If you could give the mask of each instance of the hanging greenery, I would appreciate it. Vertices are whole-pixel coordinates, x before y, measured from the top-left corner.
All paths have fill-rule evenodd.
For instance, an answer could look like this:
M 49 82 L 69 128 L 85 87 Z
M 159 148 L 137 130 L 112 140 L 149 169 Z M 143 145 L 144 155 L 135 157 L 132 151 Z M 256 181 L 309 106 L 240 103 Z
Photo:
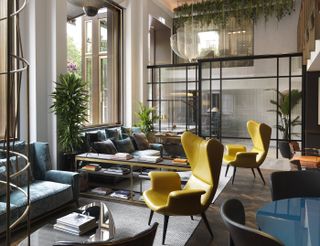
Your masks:
M 237 21 L 241 22 L 250 19 L 255 21 L 262 15 L 267 21 L 268 17 L 275 16 L 279 20 L 285 16 L 290 15 L 293 10 L 294 12 L 295 0 L 201 0 L 203 1 L 188 4 L 184 4 L 174 9 L 176 27 L 180 26 L 185 22 L 191 20 L 192 14 L 194 19 L 203 23 L 203 24 L 207 24 L 211 23 L 224 26 L 228 22 L 230 18 L 236 18 Z

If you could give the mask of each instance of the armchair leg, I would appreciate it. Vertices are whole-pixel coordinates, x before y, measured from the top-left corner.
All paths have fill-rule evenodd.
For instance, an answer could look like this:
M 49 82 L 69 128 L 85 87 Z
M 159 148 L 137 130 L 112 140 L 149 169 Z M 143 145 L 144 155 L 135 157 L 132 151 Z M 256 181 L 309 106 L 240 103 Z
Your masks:
M 154 212 L 153 210 L 150 210 L 150 214 L 148 224 L 150 226 L 153 216 Z
M 226 171 L 225 174 L 225 178 L 227 176 L 230 165 L 227 165 Z
M 193 216 L 190 216 L 192 221 L 193 220 L 194 220 Z
M 255 179 L 256 177 L 255 172 L 253 168 L 251 168 L 252 172 L 254 176 Z
M 234 181 L 236 173 L 236 167 L 234 167 L 232 179 L 232 183 L 233 185 Z
M 201 216 L 210 234 L 213 239 L 213 236 L 214 238 L 213 233 L 210 227 L 209 223 L 205 214 L 205 212 L 201 213 Z
M 265 184 L 266 184 L 262 174 L 260 168 L 257 168 L 257 169 L 262 180 L 265 186 Z
M 165 241 L 167 229 L 169 218 L 169 216 L 165 215 L 164 216 L 164 225 L 163 232 L 162 245 L 166 244 L 165 243 Z

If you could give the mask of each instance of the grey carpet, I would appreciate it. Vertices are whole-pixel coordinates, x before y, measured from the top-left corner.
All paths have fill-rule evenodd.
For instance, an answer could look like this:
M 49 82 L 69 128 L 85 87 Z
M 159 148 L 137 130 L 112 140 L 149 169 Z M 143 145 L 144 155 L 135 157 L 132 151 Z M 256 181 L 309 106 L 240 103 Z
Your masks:
M 116 228 L 116 238 L 122 238 L 134 235 L 142 231 L 148 227 L 147 225 L 150 211 L 147 207 L 111 202 L 106 202 L 112 214 Z M 175 217 L 170 217 L 168 227 L 166 239 L 166 245 L 173 245 L 178 246 L 186 244 L 199 224 L 201 217 L 195 215 L 193 222 L 189 216 L 179 216 Z M 216 194 L 212 202 L 213 203 L 221 193 L 228 183 L 231 177 L 231 171 L 226 178 L 225 175 L 224 177 L 226 166 L 223 165 L 221 169 L 219 184 Z M 157 232 L 154 245 L 162 245 L 163 216 L 155 213 L 152 222 L 158 222 L 159 226 Z M 85 204 L 90 202 L 93 200 L 82 198 L 80 201 L 81 204 Z
M 116 229 L 116 238 L 122 238 L 134 235 L 148 228 L 149 209 L 145 207 L 129 204 L 131 205 L 116 203 L 107 201 L 105 202 L 110 210 L 114 220 Z M 177 217 L 170 217 L 168 227 L 166 241 L 166 245 L 175 245 L 179 246 L 185 245 L 192 234 L 198 225 L 201 218 L 197 216 L 194 217 L 194 221 L 192 221 L 190 217 L 182 216 Z M 158 222 L 159 226 L 157 231 L 155 240 L 154 245 L 161 245 L 162 239 L 163 218 L 164 217 L 158 214 L 154 214 L 152 222 Z M 92 202 L 92 200 L 82 198 L 80 201 L 80 205 Z

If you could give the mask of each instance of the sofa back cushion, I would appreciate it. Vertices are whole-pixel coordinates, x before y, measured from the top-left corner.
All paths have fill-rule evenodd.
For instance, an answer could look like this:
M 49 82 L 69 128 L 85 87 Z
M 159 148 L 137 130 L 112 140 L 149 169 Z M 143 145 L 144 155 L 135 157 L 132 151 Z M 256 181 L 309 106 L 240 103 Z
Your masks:
M 135 151 L 134 145 L 133 144 L 131 140 L 131 138 L 125 138 L 127 139 L 119 140 L 113 140 L 114 143 L 118 152 L 129 153 L 131 153 Z
M 9 163 L 10 165 L 10 175 L 11 175 L 23 169 L 27 164 L 26 160 L 23 158 L 19 156 L 12 156 Z M 12 181 L 11 182 L 16 185 L 20 187 L 26 186 L 28 183 L 28 174 L 26 170 L 19 175 L 10 180 Z M 2 181 L 6 181 L 7 169 L 7 159 L 0 159 L 0 180 Z M 6 194 L 6 185 L 2 183 L 0 185 L 0 196 L 2 196 Z M 10 189 L 11 191 L 11 186 Z
M 94 150 L 98 153 L 110 154 L 114 154 L 117 153 L 117 150 L 113 142 L 109 139 L 106 139 L 108 140 L 95 142 L 94 141 L 93 146 Z
M 52 165 L 50 156 L 49 147 L 48 143 L 40 142 L 36 142 L 31 144 L 30 153 L 32 168 L 33 177 L 37 180 L 45 180 L 46 171 L 50 170 L 52 169 Z
M 10 150 L 23 154 L 26 154 L 26 146 L 25 141 L 11 141 L 10 144 Z M 6 154 L 5 149 L 6 144 L 7 143 L 3 142 L 1 143 L 0 144 L 0 159 L 2 159 L 6 158 Z
M 121 140 L 122 138 L 122 134 L 121 129 L 120 127 L 116 127 L 114 128 L 107 128 L 105 129 L 106 135 L 107 138 L 115 140 Z

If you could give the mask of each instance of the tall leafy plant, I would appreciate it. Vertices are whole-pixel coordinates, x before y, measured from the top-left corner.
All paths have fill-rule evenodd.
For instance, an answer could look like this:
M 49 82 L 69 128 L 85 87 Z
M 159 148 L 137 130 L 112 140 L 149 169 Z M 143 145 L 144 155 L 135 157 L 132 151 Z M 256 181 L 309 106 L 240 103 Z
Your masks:
M 67 73 L 59 75 L 59 80 L 56 84 L 55 91 L 52 93 L 53 103 L 51 107 L 52 111 L 57 115 L 58 125 L 58 141 L 61 146 L 62 150 L 66 153 L 73 153 L 76 149 L 82 142 L 80 135 L 80 131 L 87 119 L 88 93 L 86 89 L 86 83 L 82 81 L 81 77 L 80 77 L 74 73 Z
M 282 132 L 283 139 L 285 140 L 289 140 L 290 136 L 289 135 L 289 129 L 295 126 L 301 125 L 301 123 L 300 116 L 296 116 L 295 118 L 290 120 L 290 112 L 294 109 L 301 99 L 302 95 L 301 91 L 294 89 L 289 94 L 289 91 L 285 92 L 281 92 L 276 90 L 272 90 L 276 92 L 277 92 L 278 99 L 278 103 L 276 100 L 270 100 L 270 103 L 276 106 L 278 108 L 275 110 L 267 110 L 270 112 L 275 112 L 279 115 L 280 121 L 277 127 L 280 132 Z M 291 104 L 290 101 L 290 94 L 291 96 Z
M 140 127 L 142 131 L 143 132 L 147 135 L 154 131 L 154 125 L 153 125 L 159 118 L 159 117 L 156 113 L 156 109 L 152 107 L 148 107 L 144 105 L 140 102 L 139 105 L 139 111 L 136 113 L 139 119 L 139 121 L 136 125 Z

